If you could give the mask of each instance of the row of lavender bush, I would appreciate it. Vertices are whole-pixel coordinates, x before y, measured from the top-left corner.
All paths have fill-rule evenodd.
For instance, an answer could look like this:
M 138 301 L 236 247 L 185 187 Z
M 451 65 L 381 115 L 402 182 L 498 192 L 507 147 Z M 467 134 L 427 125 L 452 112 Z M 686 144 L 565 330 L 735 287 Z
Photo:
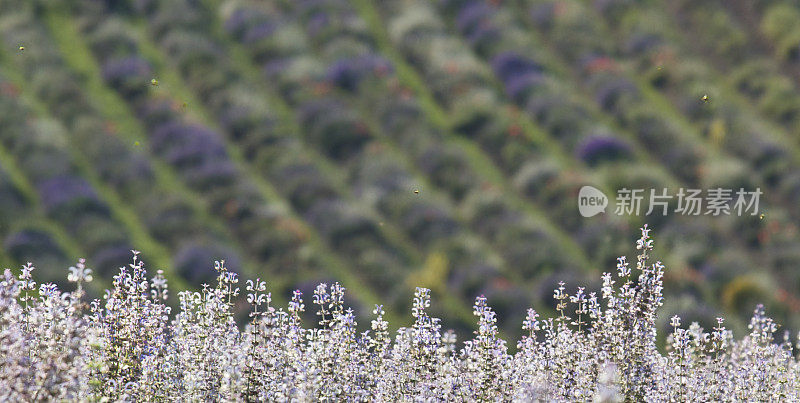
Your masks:
M 0 398 L 5 401 L 68 400 L 109 400 L 142 401 L 182 399 L 211 401 L 224 400 L 440 400 L 657 401 L 788 400 L 800 398 L 797 363 L 787 334 L 781 344 L 773 343 L 777 327 L 759 306 L 750 324 L 751 333 L 737 341 L 721 323 L 707 333 L 695 323 L 684 329 L 678 316 L 672 318 L 673 331 L 667 338 L 666 353 L 656 347 L 656 309 L 662 305 L 663 264 L 648 262 L 653 243 L 646 225 L 636 247 L 640 251 L 634 268 L 620 256 L 616 275 L 604 272 L 600 296 L 581 289 L 569 296 L 561 285 L 553 295 L 559 303 L 556 317 L 543 319 L 532 308 L 522 326 L 526 333 L 517 344 L 517 353 L 510 354 L 505 341 L 498 337 L 495 314 L 481 295 L 472 308 L 479 324 L 472 339 L 457 346 L 454 332 L 442 330 L 438 319 L 429 316 L 430 290 L 418 287 L 413 300 L 413 326 L 398 329 L 392 339 L 382 306 L 376 306 L 369 330 L 359 333 L 353 312 L 343 306 L 344 287 L 319 284 L 311 298 L 320 321 L 316 326 L 304 327 L 300 319 L 306 308 L 300 292 L 295 292 L 286 310 L 273 307 L 264 280 L 247 280 L 244 293 L 251 308 L 250 321 L 241 331 L 234 319 L 232 307 L 241 298 L 238 275 L 226 269 L 224 262 L 216 262 L 217 283 L 198 292 L 179 292 L 180 310 L 174 317 L 164 304 L 169 292 L 161 270 L 149 280 L 136 250 L 130 267 L 121 268 L 103 299 L 84 303 L 84 287 L 93 277 L 83 261 L 71 268 L 68 278 L 78 289 L 64 293 L 51 284 L 37 285 L 32 279 L 33 265 L 27 264 L 18 276 L 6 269 L 0 286 Z

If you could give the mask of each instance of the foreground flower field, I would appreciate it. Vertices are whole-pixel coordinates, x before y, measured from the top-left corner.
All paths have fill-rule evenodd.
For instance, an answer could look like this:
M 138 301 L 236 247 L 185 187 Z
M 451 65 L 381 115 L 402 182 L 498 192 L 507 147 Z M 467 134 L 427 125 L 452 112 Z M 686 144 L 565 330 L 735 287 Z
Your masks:
M 800 399 L 798 376 L 800 370 L 787 334 L 779 345 L 774 342 L 777 326 L 758 306 L 750 324 L 751 333 L 736 341 L 719 317 L 717 327 L 706 331 L 694 323 L 686 327 L 677 316 L 672 319 L 673 331 L 667 337 L 666 353 L 657 349 L 656 311 L 662 304 L 663 264 L 650 259 L 653 243 L 646 225 L 636 245 L 639 254 L 634 264 L 620 256 L 615 273 L 604 273 L 600 296 L 580 289 L 573 295 L 566 294 L 563 284 L 554 293 L 559 312 L 552 318 L 541 318 L 532 308 L 522 326 L 527 335 L 517 342 L 516 353 L 509 353 L 506 340 L 499 339 L 495 314 L 483 296 L 476 298 L 473 310 L 478 322 L 473 338 L 462 343 L 426 312 L 431 303 L 430 290 L 418 287 L 413 299 L 413 325 L 390 334 L 382 306 L 375 307 L 368 331 L 359 332 L 353 312 L 344 306 L 344 287 L 320 284 L 305 305 L 302 293 L 295 291 L 286 309 L 273 307 L 264 280 L 247 280 L 240 296 L 238 276 L 216 261 L 217 283 L 198 292 L 179 292 L 180 308 L 174 317 L 165 304 L 169 289 L 161 271 L 149 279 L 135 251 L 132 265 L 122 268 L 102 300 L 84 302 L 84 287 L 93 277 L 83 260 L 69 270 L 68 280 L 76 285 L 75 291 L 65 293 L 52 284 L 37 285 L 32 278 L 33 267 L 29 264 L 17 275 L 5 269 L 0 289 L 0 399 L 4 401 L 68 400 L 156 401 L 175 400 L 208 401 L 289 400 L 407 401 L 411 400 L 484 401 L 536 400 L 557 401 L 784 401 Z M 251 306 L 250 322 L 242 331 L 234 321 L 233 306 L 243 298 Z M 313 306 L 320 322 L 305 327 L 301 322 L 302 313 Z

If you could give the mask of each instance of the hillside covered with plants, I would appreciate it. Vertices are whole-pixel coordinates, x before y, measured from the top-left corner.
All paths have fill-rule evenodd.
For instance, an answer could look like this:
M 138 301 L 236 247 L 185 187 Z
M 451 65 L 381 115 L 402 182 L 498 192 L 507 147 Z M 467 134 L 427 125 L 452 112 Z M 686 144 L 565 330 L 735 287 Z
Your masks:
M 566 294 L 575 295 L 578 285 L 601 292 L 600 272 L 613 267 L 645 221 L 654 229 L 665 272 L 665 303 L 652 325 L 667 334 L 673 314 L 711 329 L 722 315 L 736 335 L 745 335 L 755 304 L 762 303 L 783 329 L 800 330 L 800 90 L 800 5 L 790 0 L 729 1 L 535 0 L 63 0 L 2 0 L 0 12 L 0 266 L 17 269 L 32 261 L 40 281 L 67 287 L 62 270 L 84 257 L 96 280 L 84 286 L 88 298 L 101 297 L 134 251 L 176 289 L 200 289 L 216 282 L 215 259 L 242 278 L 266 279 L 277 304 L 287 304 L 297 288 L 309 299 L 319 283 L 339 283 L 348 290 L 345 302 L 363 319 L 380 303 L 393 326 L 409 326 L 415 287 L 428 289 L 436 302 L 426 309 L 466 340 L 473 328 L 472 301 L 482 295 L 497 314 L 500 333 L 517 337 L 530 305 L 546 316 L 558 316 L 559 299 L 552 294 L 563 280 Z M 670 201 L 670 215 L 616 215 L 613 208 L 588 219 L 578 213 L 577 194 L 587 184 L 613 197 L 621 189 L 761 189 L 759 215 L 675 215 L 675 200 Z M 229 307 L 240 323 L 247 321 L 247 304 Z

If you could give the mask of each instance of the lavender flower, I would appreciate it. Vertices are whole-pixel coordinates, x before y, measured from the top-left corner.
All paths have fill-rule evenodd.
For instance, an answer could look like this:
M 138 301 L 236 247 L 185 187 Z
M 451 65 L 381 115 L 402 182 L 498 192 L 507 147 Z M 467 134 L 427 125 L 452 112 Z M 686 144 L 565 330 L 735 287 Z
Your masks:
M 136 250 L 131 264 L 120 268 L 104 298 L 85 303 L 82 285 L 92 281 L 92 272 L 83 260 L 68 269 L 68 278 L 78 289 L 67 293 L 51 283 L 37 284 L 32 264 L 23 266 L 17 275 L 7 268 L 0 277 L 0 400 L 19 401 L 53 400 L 90 401 L 212 400 L 217 401 L 290 400 L 401 401 L 651 401 L 798 401 L 800 370 L 789 335 L 776 344 L 777 325 L 765 313 L 763 306 L 756 307 L 748 335 L 736 341 L 720 317 L 711 333 L 692 322 L 685 328 L 679 316 L 673 316 L 666 353 L 657 348 L 655 317 L 662 300 L 663 264 L 649 261 L 654 245 L 646 225 L 636 246 L 639 252 L 635 269 L 623 258 L 618 259 L 616 278 L 605 272 L 600 297 L 580 287 L 570 295 L 563 281 L 554 292 L 559 312 L 555 318 L 543 318 L 530 308 L 521 327 L 527 331 L 512 355 L 498 332 L 496 314 L 485 297 L 477 297 L 472 310 L 478 321 L 473 337 L 457 345 L 454 331 L 442 331 L 440 320 L 428 314 L 434 303 L 429 289 L 417 288 L 412 299 L 412 326 L 398 329 L 392 339 L 383 306 L 376 304 L 369 330 L 359 332 L 356 317 L 344 304 L 345 289 L 339 283 L 317 285 L 311 298 L 322 326 L 307 328 L 300 322 L 305 308 L 301 291 L 294 291 L 286 309 L 274 307 L 265 280 L 246 280 L 245 296 L 239 297 L 239 278 L 222 260 L 214 262 L 215 284 L 178 293 L 179 308 L 175 315 L 165 303 L 169 295 L 163 270 L 150 278 Z M 242 330 L 234 321 L 234 310 L 240 297 L 251 307 L 250 319 Z

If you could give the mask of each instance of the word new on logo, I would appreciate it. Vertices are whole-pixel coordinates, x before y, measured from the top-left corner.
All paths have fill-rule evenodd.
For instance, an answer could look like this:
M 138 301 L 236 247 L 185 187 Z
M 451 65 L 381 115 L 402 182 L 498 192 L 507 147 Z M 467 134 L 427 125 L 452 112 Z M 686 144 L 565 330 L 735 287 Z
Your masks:
M 578 199 L 578 206 L 579 212 L 584 218 L 592 217 L 600 213 L 604 213 L 608 204 L 608 197 L 603 192 L 596 188 L 588 185 L 582 187 L 579 192 Z

